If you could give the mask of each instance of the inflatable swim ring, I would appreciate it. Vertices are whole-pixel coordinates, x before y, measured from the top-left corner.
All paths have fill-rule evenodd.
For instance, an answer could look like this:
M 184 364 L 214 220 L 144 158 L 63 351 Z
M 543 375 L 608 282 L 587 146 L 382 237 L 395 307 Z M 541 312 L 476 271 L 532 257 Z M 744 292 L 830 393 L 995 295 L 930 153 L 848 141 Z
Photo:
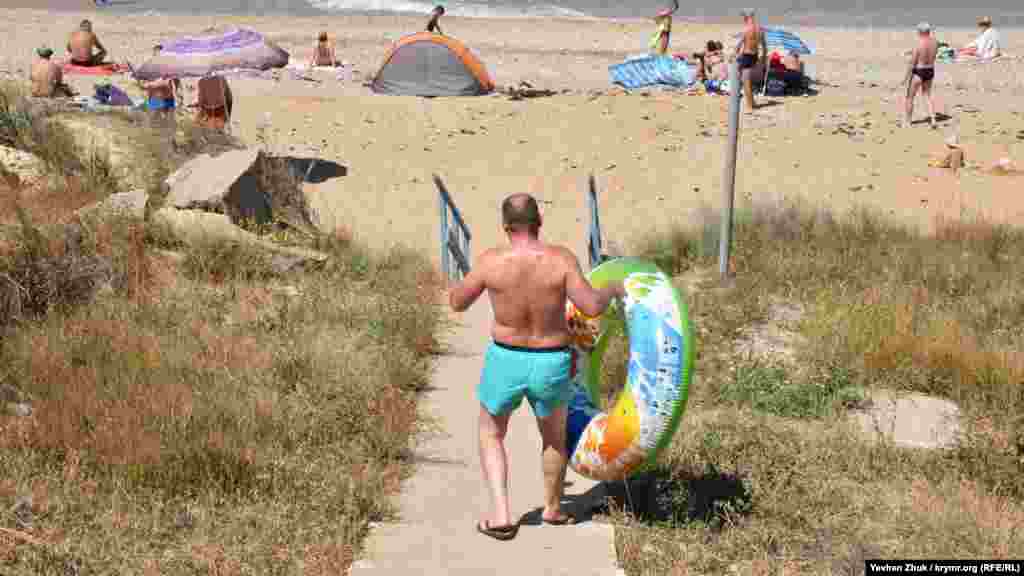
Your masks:
M 591 271 L 587 277 L 594 287 L 599 288 L 613 281 L 624 281 L 626 297 L 612 306 L 599 318 L 585 317 L 570 301 L 567 311 L 573 342 L 572 392 L 568 407 L 567 440 L 570 464 L 575 471 L 594 480 L 618 481 L 652 466 L 677 429 L 686 404 L 693 363 L 695 342 L 686 304 L 668 276 L 650 262 L 634 258 L 621 258 L 605 262 Z M 605 413 L 600 410 L 600 378 L 603 356 L 611 336 L 625 327 L 629 340 L 628 375 L 624 386 Z

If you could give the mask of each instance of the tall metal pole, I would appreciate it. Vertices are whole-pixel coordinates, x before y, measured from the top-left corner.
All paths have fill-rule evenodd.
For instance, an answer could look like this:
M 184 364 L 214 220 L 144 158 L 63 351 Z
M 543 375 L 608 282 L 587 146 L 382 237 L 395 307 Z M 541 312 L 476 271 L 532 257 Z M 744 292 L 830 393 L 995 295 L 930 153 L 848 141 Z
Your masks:
M 722 281 L 728 279 L 729 263 L 733 226 L 734 194 L 738 140 L 740 104 L 740 88 L 738 63 L 735 59 L 730 63 L 729 72 L 730 103 L 729 108 L 729 127 L 722 187 L 723 201 L 721 217 L 719 271 Z

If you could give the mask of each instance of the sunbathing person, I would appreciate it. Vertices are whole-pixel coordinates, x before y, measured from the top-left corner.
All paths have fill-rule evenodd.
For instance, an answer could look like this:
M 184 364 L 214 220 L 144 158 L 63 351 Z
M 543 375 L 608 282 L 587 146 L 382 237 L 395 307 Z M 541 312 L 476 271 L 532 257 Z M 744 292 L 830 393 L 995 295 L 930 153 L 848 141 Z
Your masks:
M 92 23 L 88 20 L 83 20 L 80 24 L 79 29 L 72 33 L 67 44 L 67 51 L 71 56 L 71 63 L 80 66 L 97 66 L 103 64 L 107 55 L 107 51 L 92 30 Z
M 37 97 L 70 97 L 74 95 L 70 87 L 63 83 L 62 68 L 51 60 L 53 50 L 47 47 L 37 49 L 37 59 L 33 62 L 30 73 L 31 87 L 31 95 Z
M 325 31 L 319 34 L 317 42 L 314 49 L 313 66 L 328 66 L 332 67 L 337 66 L 334 43 L 329 40 L 327 32 Z
M 728 71 L 723 50 L 723 45 L 719 42 L 713 40 L 709 40 L 706 45 L 706 51 L 704 56 L 704 60 L 706 68 L 705 72 L 707 77 L 712 80 L 723 81 L 727 79 L 728 75 Z
M 233 106 L 233 97 L 226 79 L 220 76 L 203 77 L 198 83 L 197 89 L 198 93 L 196 105 L 197 109 L 196 123 L 207 128 L 224 130 L 229 124 Z
M 430 18 L 426 27 L 426 31 L 429 32 L 444 35 L 439 25 L 439 18 L 446 12 L 443 6 L 437 5 L 433 10 Z
M 803 91 L 805 78 L 804 69 L 804 64 L 800 59 L 799 54 L 795 51 L 790 51 L 782 60 L 784 68 L 782 75 L 783 80 L 786 85 L 786 92 L 798 94 Z
M 985 59 L 989 59 L 997 57 L 1001 55 L 1000 39 L 999 33 L 992 27 L 992 23 L 990 17 L 982 17 L 977 23 L 982 32 L 977 38 L 956 52 L 958 57 L 972 57 Z

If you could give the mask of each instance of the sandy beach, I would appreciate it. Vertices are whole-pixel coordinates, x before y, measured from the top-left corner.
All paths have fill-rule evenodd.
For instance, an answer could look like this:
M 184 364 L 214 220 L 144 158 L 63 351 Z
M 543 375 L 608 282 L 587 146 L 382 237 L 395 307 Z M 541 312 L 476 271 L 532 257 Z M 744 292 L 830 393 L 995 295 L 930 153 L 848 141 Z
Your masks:
M 156 41 L 215 25 L 236 24 L 260 30 L 290 52 L 293 62 L 309 59 L 315 32 L 325 29 L 338 39 L 338 58 L 347 64 L 341 73 L 312 72 L 294 76 L 287 69 L 258 77 L 230 77 L 236 100 L 233 132 L 255 146 L 263 137 L 273 150 L 329 158 L 348 168 L 346 176 L 308 187 L 325 227 L 343 225 L 372 244 L 402 242 L 436 252 L 438 200 L 430 175 L 442 175 L 474 231 L 474 253 L 499 240 L 498 205 L 506 194 L 527 190 L 543 201 L 546 237 L 582 251 L 584 232 L 584 190 L 587 174 L 597 175 L 605 235 L 621 243 L 650 230 L 693 220 L 698 211 L 719 206 L 728 99 L 651 89 L 627 94 L 610 84 L 607 67 L 644 50 L 652 25 L 637 21 L 444 19 L 444 32 L 462 40 L 483 60 L 499 87 L 525 82 L 561 93 L 550 97 L 513 101 L 506 95 L 434 100 L 373 95 L 365 85 L 396 38 L 420 30 L 425 19 L 400 16 L 299 17 L 96 13 L 11 8 L 0 27 L 8 48 L 0 62 L 0 72 L 24 80 L 35 48 L 46 43 L 60 53 L 69 31 L 87 16 L 115 60 L 142 63 Z M 1021 73 L 1024 62 L 1013 58 L 985 65 L 939 64 L 936 89 L 945 119 L 934 132 L 925 124 L 899 129 L 904 52 L 914 44 L 914 32 L 907 30 L 794 28 L 817 46 L 817 54 L 807 59 L 808 71 L 819 83 L 814 97 L 762 98 L 768 105 L 743 118 L 736 189 L 738 209 L 795 197 L 840 212 L 858 204 L 877 207 L 911 223 L 928 226 L 938 218 L 977 213 L 1003 222 L 1024 223 L 1023 177 L 992 175 L 980 169 L 1007 155 L 1024 169 L 1024 105 Z M 677 22 L 672 36 L 672 51 L 698 50 L 709 39 L 729 40 L 740 25 Z M 958 132 L 969 167 L 957 176 L 927 165 L 942 150 L 945 136 Z M 1024 56 L 1024 33 L 1002 29 L 1004 51 Z M 975 29 L 940 30 L 939 39 L 959 46 L 974 37 Z M 97 77 L 68 77 L 77 89 L 90 94 Z M 112 80 L 137 95 L 129 77 L 115 76 Z M 922 101 L 916 118 L 925 117 Z

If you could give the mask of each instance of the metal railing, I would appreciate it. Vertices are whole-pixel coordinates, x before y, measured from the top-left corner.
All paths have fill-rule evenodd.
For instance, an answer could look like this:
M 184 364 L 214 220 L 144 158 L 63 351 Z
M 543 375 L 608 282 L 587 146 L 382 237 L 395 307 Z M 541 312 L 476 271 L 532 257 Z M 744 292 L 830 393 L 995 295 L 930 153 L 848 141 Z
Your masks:
M 435 174 L 433 180 L 439 192 L 440 216 L 440 240 L 442 273 L 447 280 L 461 280 L 470 271 L 470 244 L 472 236 L 469 229 L 446 187 L 439 176 Z M 449 226 L 449 213 L 454 221 L 455 226 Z M 455 267 L 451 266 L 454 260 Z
M 590 269 L 593 269 L 607 258 L 602 252 L 602 239 L 599 215 L 596 182 L 593 174 L 590 174 L 588 183 L 587 202 L 590 216 L 588 227 L 587 247 Z

